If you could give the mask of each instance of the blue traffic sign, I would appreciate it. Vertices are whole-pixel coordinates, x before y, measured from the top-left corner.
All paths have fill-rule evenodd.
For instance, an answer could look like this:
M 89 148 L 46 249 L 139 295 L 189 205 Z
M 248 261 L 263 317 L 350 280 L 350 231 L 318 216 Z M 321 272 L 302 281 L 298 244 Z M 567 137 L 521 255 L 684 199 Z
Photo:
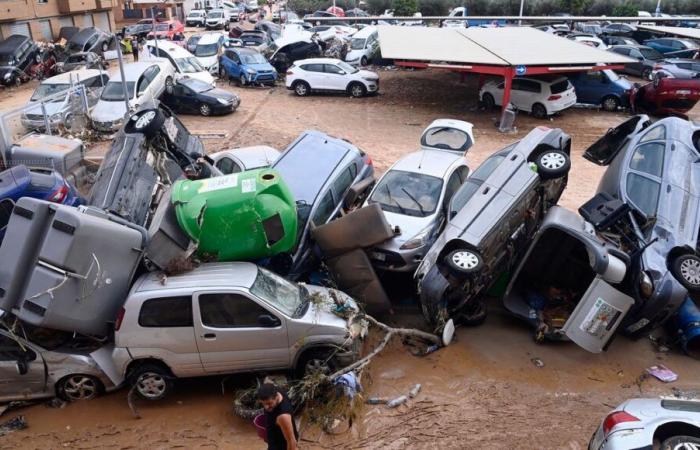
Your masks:
M 527 70 L 525 65 L 519 65 L 515 67 L 515 71 L 516 75 L 521 76 L 525 74 Z

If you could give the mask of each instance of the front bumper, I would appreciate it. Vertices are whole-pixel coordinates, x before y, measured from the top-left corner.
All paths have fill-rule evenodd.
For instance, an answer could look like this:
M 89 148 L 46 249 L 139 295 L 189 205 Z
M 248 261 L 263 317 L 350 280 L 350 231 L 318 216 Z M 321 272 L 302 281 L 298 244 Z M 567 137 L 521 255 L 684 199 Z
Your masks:
M 373 266 L 378 269 L 397 272 L 415 272 L 423 257 L 426 250 L 425 246 L 414 249 L 401 251 L 393 251 L 376 247 L 369 250 L 368 254 Z
M 212 113 L 215 114 L 225 114 L 236 110 L 240 103 L 240 101 L 233 101 L 233 102 L 227 105 L 220 104 L 214 105 L 211 106 Z
M 365 83 L 368 93 L 375 93 L 378 91 L 379 87 L 379 82 L 377 81 L 366 81 L 366 83 Z
M 254 75 L 246 74 L 246 77 L 250 83 L 259 84 L 266 84 L 270 83 L 273 84 L 277 81 L 277 76 L 276 72 L 262 73 L 257 73 L 253 74 Z
M 109 133 L 114 132 L 120 129 L 123 124 L 123 119 L 118 119 L 114 121 L 104 121 L 106 122 L 92 120 L 91 122 L 94 129 L 99 132 Z

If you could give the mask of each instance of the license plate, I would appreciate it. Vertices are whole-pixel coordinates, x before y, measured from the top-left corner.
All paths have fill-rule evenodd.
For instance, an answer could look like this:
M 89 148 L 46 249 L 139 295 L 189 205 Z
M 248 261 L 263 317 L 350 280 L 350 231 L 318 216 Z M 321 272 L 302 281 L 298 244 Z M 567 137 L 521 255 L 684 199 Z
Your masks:
M 678 90 L 675 92 L 679 95 L 688 95 L 692 92 L 689 90 Z
M 385 261 L 386 259 L 386 255 L 382 253 L 378 252 L 371 252 L 371 255 L 372 259 L 378 260 L 381 261 Z

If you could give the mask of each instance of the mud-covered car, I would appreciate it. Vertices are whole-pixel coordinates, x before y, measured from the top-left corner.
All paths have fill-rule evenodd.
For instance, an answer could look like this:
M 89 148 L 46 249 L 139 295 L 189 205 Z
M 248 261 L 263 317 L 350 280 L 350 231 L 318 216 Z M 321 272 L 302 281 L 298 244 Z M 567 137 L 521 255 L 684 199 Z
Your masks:
M 678 118 L 670 117 L 651 124 L 647 116 L 639 115 L 626 121 L 588 148 L 584 156 L 596 164 L 608 166 L 598 186 L 599 205 L 581 209 L 585 217 L 594 215 L 607 205 L 605 201 L 618 200 L 628 207 L 629 212 L 607 220 L 615 225 L 604 231 L 617 237 L 625 251 L 633 256 L 629 285 L 635 287 L 635 304 L 622 326 L 629 334 L 639 334 L 661 323 L 674 313 L 686 298 L 687 294 L 700 292 L 700 254 L 697 249 L 700 219 L 700 168 L 697 164 L 700 153 L 700 125 Z M 645 309 L 643 315 L 635 314 L 639 308 Z
M 480 297 L 497 279 L 500 274 L 515 266 L 548 209 L 557 202 L 567 183 L 570 164 L 569 154 L 571 145 L 571 138 L 561 130 L 541 126 L 534 129 L 521 140 L 493 154 L 480 165 L 454 195 L 448 207 L 446 226 L 426 255 L 415 273 L 423 315 L 428 322 L 439 326 L 452 316 L 464 323 L 474 325 L 481 323 L 486 318 L 486 308 Z

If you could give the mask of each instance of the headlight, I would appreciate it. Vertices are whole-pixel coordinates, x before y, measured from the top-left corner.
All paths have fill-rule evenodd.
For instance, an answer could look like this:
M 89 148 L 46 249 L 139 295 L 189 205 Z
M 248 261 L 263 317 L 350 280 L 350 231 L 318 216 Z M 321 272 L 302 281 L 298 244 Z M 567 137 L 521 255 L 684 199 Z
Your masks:
M 255 74 L 256 71 L 254 69 L 248 68 L 247 70 L 246 68 L 246 73 L 250 74 L 251 75 Z
M 654 289 L 653 281 L 649 275 L 645 272 L 641 272 L 639 280 L 639 288 L 641 295 L 645 298 L 649 298 L 653 295 Z
M 422 230 L 417 234 L 403 244 L 400 248 L 402 250 L 409 250 L 419 248 L 423 246 L 427 243 L 428 238 L 432 229 L 432 226 L 428 226 Z
M 231 101 L 220 98 L 217 98 L 217 100 L 220 104 L 225 105 L 227 105 L 231 103 L 229 102 Z
M 378 81 L 378 77 L 362 77 L 363 79 L 367 81 L 374 82 Z

